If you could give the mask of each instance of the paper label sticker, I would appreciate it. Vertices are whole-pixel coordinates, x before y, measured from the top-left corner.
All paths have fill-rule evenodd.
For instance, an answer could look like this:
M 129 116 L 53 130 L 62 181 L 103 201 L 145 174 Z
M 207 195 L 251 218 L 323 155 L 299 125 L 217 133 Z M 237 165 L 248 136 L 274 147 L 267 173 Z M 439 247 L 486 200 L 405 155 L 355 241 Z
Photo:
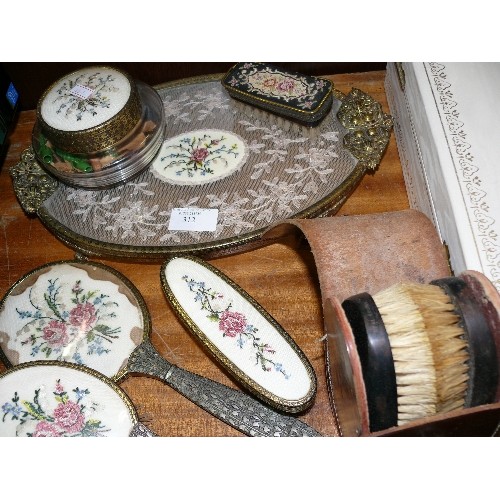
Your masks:
M 172 208 L 168 230 L 195 231 L 210 231 L 212 232 L 216 230 L 218 217 L 218 209 L 206 209 L 189 207 L 187 208 Z
M 77 84 L 70 90 L 70 94 L 84 100 L 90 97 L 93 93 L 95 89 L 82 85 L 78 84 Z

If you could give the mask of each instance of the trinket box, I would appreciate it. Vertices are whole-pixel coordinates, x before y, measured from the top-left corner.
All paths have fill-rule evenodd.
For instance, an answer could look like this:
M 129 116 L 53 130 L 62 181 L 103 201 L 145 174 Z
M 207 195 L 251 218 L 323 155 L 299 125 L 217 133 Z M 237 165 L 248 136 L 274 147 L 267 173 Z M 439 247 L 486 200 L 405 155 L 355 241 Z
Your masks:
M 231 96 L 244 102 L 309 126 L 316 126 L 329 111 L 333 100 L 332 92 L 333 88 L 332 81 L 285 70 L 266 63 L 238 63 L 229 70 L 222 80 L 222 84 Z
M 161 99 L 154 89 L 143 83 L 134 81 L 130 76 L 114 68 L 96 66 L 79 70 L 63 77 L 50 86 L 40 98 L 37 108 L 36 122 L 32 133 L 32 144 L 37 159 L 49 172 L 62 181 L 72 186 L 95 189 L 115 185 L 132 177 L 141 172 L 155 156 L 162 142 L 165 119 Z
M 385 87 L 389 106 L 394 119 L 394 130 L 408 194 L 410 206 L 423 212 L 432 220 L 443 242 L 447 245 L 453 270 L 457 273 L 470 269 L 484 273 L 500 291 L 500 249 L 498 238 L 500 231 L 500 175 L 497 168 L 497 161 L 500 154 L 498 114 L 495 105 L 500 98 L 500 65 L 495 63 L 390 63 L 387 68 Z
M 490 436 L 497 434 L 500 415 L 500 295 L 489 279 L 481 273 L 471 270 L 452 276 L 444 247 L 430 219 L 418 210 L 410 210 L 354 216 L 288 220 L 274 225 L 262 237 L 270 242 L 296 232 L 305 239 L 313 255 L 321 293 L 325 333 L 323 337 L 327 386 L 338 436 Z M 412 290 L 443 291 L 438 302 L 432 294 L 432 310 L 425 309 L 423 300 L 403 293 L 404 287 Z M 452 367 L 459 370 L 448 377 L 444 374 Z M 391 296 L 387 301 L 387 290 L 397 290 Z M 395 325 L 404 325 L 395 333 Z

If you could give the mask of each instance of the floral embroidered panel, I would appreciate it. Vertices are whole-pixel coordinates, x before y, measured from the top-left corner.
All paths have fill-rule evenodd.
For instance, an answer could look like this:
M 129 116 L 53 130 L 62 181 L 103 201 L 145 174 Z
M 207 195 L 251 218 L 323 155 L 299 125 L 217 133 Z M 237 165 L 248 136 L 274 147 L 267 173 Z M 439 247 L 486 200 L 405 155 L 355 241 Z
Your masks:
M 175 309 L 191 327 L 191 329 L 222 363 L 238 378 L 247 383 L 262 394 L 268 393 L 285 405 L 314 398 L 315 392 L 315 375 L 307 359 L 289 335 L 251 298 L 247 299 L 224 275 L 201 260 L 180 257 L 171 259 L 163 267 L 163 278 L 167 294 Z
M 136 421 L 136 416 L 131 403 L 122 391 L 112 383 L 69 365 L 40 365 L 36 363 L 24 365 L 20 368 L 5 372 L 0 376 L 0 436 L 9 437 L 125 437 L 129 435 Z
M 144 330 L 142 311 L 117 277 L 103 268 L 84 263 L 61 262 L 42 267 L 18 282 L 3 300 L 0 316 L 0 348 L 12 365 L 39 360 L 57 360 L 88 366 L 110 377 L 117 375 L 124 365 L 133 349 L 141 342 Z

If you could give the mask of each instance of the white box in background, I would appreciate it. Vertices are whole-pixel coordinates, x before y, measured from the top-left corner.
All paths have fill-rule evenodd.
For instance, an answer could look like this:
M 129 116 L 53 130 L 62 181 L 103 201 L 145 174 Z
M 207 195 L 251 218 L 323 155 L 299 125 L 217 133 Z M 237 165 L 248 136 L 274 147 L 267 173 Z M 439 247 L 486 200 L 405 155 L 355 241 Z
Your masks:
M 500 291 L 500 63 L 412 63 L 388 63 L 385 86 L 389 107 L 394 120 L 394 130 L 411 207 L 422 211 L 433 221 L 442 240 L 448 247 L 452 269 L 457 274 L 467 269 L 483 272 Z

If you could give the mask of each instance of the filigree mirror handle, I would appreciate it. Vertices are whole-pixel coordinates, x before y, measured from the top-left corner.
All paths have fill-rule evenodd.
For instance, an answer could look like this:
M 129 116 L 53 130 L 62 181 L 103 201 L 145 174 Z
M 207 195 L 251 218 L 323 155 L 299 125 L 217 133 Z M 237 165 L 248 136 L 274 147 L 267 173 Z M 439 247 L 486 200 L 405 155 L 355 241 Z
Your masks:
M 167 361 L 158 353 L 150 342 L 146 341 L 137 347 L 130 357 L 127 368 L 130 373 L 140 373 L 158 378 L 195 404 L 229 425 L 249 436 L 262 437 L 320 437 L 320 433 L 297 418 L 279 413 L 259 402 L 247 394 L 181 368 Z

